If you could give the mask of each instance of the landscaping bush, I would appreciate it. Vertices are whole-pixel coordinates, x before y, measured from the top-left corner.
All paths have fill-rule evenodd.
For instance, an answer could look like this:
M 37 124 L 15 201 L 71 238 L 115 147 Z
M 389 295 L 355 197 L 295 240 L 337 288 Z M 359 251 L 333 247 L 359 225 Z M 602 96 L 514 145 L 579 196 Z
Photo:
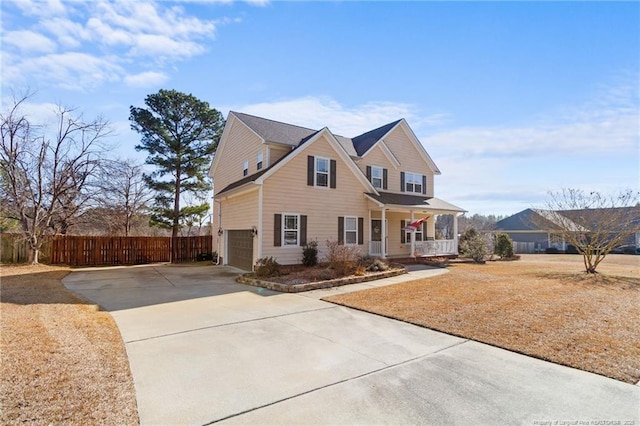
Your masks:
M 468 228 L 464 233 L 460 235 L 459 240 L 459 247 L 458 245 L 459 253 L 460 255 L 464 255 L 462 248 L 465 243 L 466 242 L 474 238 L 478 235 L 478 232 L 474 229 L 476 228 Z
M 354 273 L 360 257 L 360 252 L 357 246 L 348 246 L 340 244 L 338 241 L 332 240 L 326 240 L 327 252 L 326 260 L 332 270 L 333 269 L 338 277 L 350 275 Z
M 257 260 L 255 271 L 256 276 L 261 277 L 275 277 L 280 275 L 281 266 L 274 257 L 271 256 L 263 258 Z
M 485 256 L 489 253 L 488 247 L 487 240 L 484 236 L 476 233 L 475 235 L 471 237 L 464 240 L 460 245 L 460 250 L 463 256 L 472 258 L 476 262 L 480 263 L 484 261 Z
M 514 254 L 513 249 L 513 243 L 510 237 L 505 233 L 498 233 L 494 235 L 494 254 L 498 255 L 502 259 L 508 259 L 512 258 Z
M 318 261 L 318 245 L 317 241 L 311 241 L 303 247 L 302 264 L 307 267 L 313 267 L 317 265 Z

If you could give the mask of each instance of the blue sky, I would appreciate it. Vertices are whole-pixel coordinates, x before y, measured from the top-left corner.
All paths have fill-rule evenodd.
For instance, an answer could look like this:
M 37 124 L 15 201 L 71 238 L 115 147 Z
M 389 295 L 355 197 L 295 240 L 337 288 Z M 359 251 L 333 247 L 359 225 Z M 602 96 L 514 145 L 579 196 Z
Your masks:
M 144 107 L 144 97 L 163 88 L 191 93 L 225 114 L 232 109 L 313 128 L 329 127 L 335 133 L 351 137 L 404 116 L 443 173 L 436 177 L 436 195 L 473 213 L 508 215 L 533 206 L 543 206 L 548 192 L 567 187 L 611 193 L 640 186 L 640 2 L 337 2 L 125 1 L 1 1 L 1 82 L 3 110 L 11 94 L 36 90 L 26 109 L 33 121 L 46 120 L 54 103 L 77 107 L 89 118 L 101 113 L 116 129 L 114 156 L 144 160 L 145 156 L 133 149 L 140 137 L 128 127 L 129 106 Z

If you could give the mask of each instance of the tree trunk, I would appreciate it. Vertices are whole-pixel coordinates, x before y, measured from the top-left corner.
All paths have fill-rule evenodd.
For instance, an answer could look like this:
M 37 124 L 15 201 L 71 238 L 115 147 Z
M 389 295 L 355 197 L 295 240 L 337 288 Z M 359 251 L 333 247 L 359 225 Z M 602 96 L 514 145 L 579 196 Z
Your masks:
M 38 244 L 38 241 L 37 236 L 34 235 L 33 234 L 29 240 L 30 252 L 30 263 L 36 265 L 34 264 L 39 264 L 39 254 L 40 244 Z

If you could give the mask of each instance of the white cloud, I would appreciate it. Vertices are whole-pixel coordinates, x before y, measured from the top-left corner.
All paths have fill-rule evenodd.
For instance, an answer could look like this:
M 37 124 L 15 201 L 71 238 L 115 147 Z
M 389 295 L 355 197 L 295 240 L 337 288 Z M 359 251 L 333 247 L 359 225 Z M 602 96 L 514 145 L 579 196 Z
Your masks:
M 165 82 L 169 75 L 164 71 L 167 64 L 200 55 L 206 51 L 207 42 L 215 37 L 216 25 L 229 22 L 224 18 L 219 21 L 201 19 L 188 14 L 183 7 L 160 2 L 146 1 L 72 1 L 62 2 L 54 0 L 45 3 L 28 0 L 22 0 L 14 4 L 24 15 L 22 27 L 2 33 L 3 42 L 2 47 L 3 67 L 9 66 L 21 71 L 3 72 L 2 83 L 9 86 L 23 82 L 30 72 L 41 84 L 84 90 L 89 90 L 107 82 L 123 81 L 128 84 L 138 84 L 138 80 L 129 75 L 138 71 L 129 69 L 137 58 L 144 58 L 149 71 L 157 82 L 162 75 Z M 55 56 L 57 42 L 62 51 Z
M 54 81 L 60 87 L 73 90 L 81 90 L 98 86 L 104 83 L 117 81 L 124 72 L 115 59 L 107 57 L 99 57 L 83 53 L 72 52 L 53 54 L 32 58 L 27 58 L 16 64 L 22 72 L 34 77 L 39 81 Z
M 444 147 L 447 154 L 459 158 L 473 156 L 510 158 L 519 157 L 555 157 L 563 155 L 570 155 L 578 157 L 621 154 L 638 155 L 638 144 L 640 140 L 640 108 L 637 97 L 637 84 L 626 84 L 605 90 L 597 99 L 579 107 L 566 108 L 548 113 L 540 119 L 521 127 L 468 127 L 449 130 L 420 138 L 426 146 Z
M 56 50 L 56 44 L 51 39 L 44 35 L 28 30 L 21 30 L 17 31 L 11 31 L 6 33 L 3 37 L 3 42 L 13 45 L 23 52 L 35 52 L 50 53 Z
M 371 102 L 351 107 L 345 106 L 329 97 L 314 97 L 307 97 L 248 105 L 231 108 L 238 111 L 315 129 L 329 127 L 332 132 L 349 137 L 353 137 L 401 118 L 407 119 L 411 125 L 418 122 L 425 123 L 439 122 L 443 115 L 438 115 L 422 117 L 416 112 L 416 107 L 410 104 L 389 102 Z
M 148 71 L 132 75 L 125 76 L 124 81 L 126 85 L 133 87 L 151 87 L 158 86 L 167 81 L 169 77 L 164 73 L 152 71 Z
M 59 0 L 48 0 L 44 1 L 38 0 L 14 0 L 15 4 L 21 11 L 21 12 L 27 16 L 33 16 L 44 17 L 57 16 L 66 14 L 65 5 Z

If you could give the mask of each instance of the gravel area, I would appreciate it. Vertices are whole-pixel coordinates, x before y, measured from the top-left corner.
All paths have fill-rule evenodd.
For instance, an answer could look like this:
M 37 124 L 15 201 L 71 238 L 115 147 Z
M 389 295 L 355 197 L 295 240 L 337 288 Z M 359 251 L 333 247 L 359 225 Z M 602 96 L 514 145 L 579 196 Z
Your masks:
M 638 383 L 640 377 L 640 256 L 622 255 L 609 255 L 599 267 L 600 273 L 594 276 L 583 273 L 582 257 L 576 255 L 524 255 L 520 261 L 450 265 L 450 273 L 427 279 L 329 297 L 325 300 L 393 318 L 522 353 L 557 363 L 592 372 L 630 383 Z
M 0 396 L 0 424 L 97 424 L 130 425 L 139 423 L 134 388 L 124 345 L 116 325 L 109 313 L 98 311 L 95 307 L 78 298 L 64 288 L 60 280 L 69 272 L 68 268 L 45 266 L 0 266 L 0 326 L 1 331 Z

